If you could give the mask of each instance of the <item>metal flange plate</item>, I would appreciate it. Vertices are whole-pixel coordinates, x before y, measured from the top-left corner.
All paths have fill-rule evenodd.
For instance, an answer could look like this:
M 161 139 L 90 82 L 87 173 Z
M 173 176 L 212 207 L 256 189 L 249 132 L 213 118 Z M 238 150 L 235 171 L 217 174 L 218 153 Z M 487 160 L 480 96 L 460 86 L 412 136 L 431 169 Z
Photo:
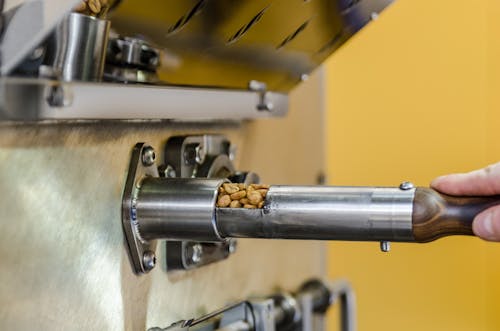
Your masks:
M 155 253 L 157 244 L 156 240 L 146 241 L 141 238 L 138 228 L 138 224 L 135 205 L 136 205 L 137 197 L 141 185 L 142 179 L 148 176 L 155 177 L 159 177 L 158 170 L 155 161 L 156 156 L 153 148 L 145 143 L 137 143 L 133 149 L 127 177 L 122 199 L 122 219 L 123 227 L 132 266 L 137 274 L 146 273 L 153 269 L 156 263 L 156 258 Z

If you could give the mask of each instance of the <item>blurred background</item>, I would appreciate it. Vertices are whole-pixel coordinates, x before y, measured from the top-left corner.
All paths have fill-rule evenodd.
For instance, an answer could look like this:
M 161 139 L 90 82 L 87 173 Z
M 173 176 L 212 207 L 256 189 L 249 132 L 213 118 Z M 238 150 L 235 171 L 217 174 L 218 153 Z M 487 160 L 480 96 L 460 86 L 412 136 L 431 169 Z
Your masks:
M 438 175 L 472 170 L 500 160 L 500 20 L 500 2 L 493 0 L 462 1 L 398 0 L 329 59 L 326 65 L 326 145 L 328 185 L 397 185 L 403 179 L 424 187 Z M 328 265 L 330 278 L 345 277 L 351 281 L 357 293 L 360 331 L 369 330 L 500 330 L 499 303 L 500 299 L 500 245 L 483 242 L 475 238 L 451 237 L 426 245 L 393 244 L 390 254 L 381 253 L 375 243 L 330 243 Z M 336 330 L 337 312 L 331 310 L 329 330 Z

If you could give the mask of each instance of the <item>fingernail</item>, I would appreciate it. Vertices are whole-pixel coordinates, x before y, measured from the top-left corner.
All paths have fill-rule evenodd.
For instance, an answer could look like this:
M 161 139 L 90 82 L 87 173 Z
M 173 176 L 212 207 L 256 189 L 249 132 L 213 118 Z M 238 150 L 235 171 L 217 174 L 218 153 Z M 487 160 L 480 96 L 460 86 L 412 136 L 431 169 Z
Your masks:
M 493 216 L 491 212 L 488 212 L 483 215 L 482 215 L 475 220 L 473 226 L 474 233 L 478 236 L 488 240 L 496 240 L 498 239 L 496 233 L 494 232 L 493 221 Z
M 432 187 L 433 187 L 439 184 L 445 177 L 446 176 L 440 176 L 438 177 L 433 180 L 432 181 L 430 185 Z

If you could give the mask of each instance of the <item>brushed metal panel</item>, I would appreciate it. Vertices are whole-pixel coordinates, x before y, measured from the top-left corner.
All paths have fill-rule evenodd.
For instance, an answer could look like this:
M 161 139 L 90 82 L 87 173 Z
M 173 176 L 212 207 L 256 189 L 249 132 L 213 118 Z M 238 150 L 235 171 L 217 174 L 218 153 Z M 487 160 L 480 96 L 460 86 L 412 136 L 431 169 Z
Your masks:
M 321 99 L 320 78 L 316 77 L 292 93 L 291 112 L 287 119 L 236 124 L 198 125 L 144 122 L 99 122 L 35 125 L 0 125 L 0 235 L 0 330 L 144 330 L 148 327 L 165 326 L 179 319 L 192 317 L 254 294 L 266 294 L 278 287 L 293 289 L 306 278 L 323 273 L 323 245 L 317 242 L 251 240 L 240 240 L 238 251 L 226 261 L 179 275 L 166 275 L 163 246 L 158 250 L 160 265 L 147 276 L 134 276 L 125 250 L 120 215 L 121 196 L 131 149 L 137 141 L 148 141 L 158 149 L 171 134 L 223 133 L 240 147 L 236 162 L 239 168 L 257 170 L 266 182 L 312 184 L 322 167 Z M 306 105 L 309 112 L 299 112 Z M 270 155 L 268 151 L 280 151 Z

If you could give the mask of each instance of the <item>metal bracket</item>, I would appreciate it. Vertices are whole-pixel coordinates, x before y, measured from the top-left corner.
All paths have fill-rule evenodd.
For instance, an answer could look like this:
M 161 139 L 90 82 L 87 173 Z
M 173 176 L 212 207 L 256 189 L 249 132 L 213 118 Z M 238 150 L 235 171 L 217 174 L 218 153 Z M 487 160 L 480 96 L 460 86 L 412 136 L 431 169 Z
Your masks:
M 169 139 L 165 147 L 165 160 L 166 164 L 162 166 L 161 173 L 164 177 L 194 177 L 217 178 L 227 178 L 236 174 L 234 167 L 231 161 L 231 154 L 235 150 L 224 136 L 218 135 L 198 135 L 196 136 L 177 136 Z M 236 251 L 237 242 L 234 238 L 222 243 L 182 241 L 167 241 L 166 248 L 167 271 L 182 270 L 190 270 L 225 259 Z M 251 178 L 259 178 L 255 176 Z
M 180 270 L 188 270 L 193 269 L 225 259 L 231 254 L 236 252 L 237 242 L 234 238 L 221 243 L 208 243 L 184 241 L 181 242 L 167 241 L 166 248 L 167 271 Z
M 156 257 L 155 252 L 157 243 L 156 240 L 148 242 L 142 239 L 139 232 L 135 209 L 137 195 L 141 185 L 141 181 L 145 176 L 159 177 L 158 170 L 155 163 L 156 157 L 156 153 L 152 147 L 144 143 L 137 143 L 133 149 L 129 169 L 125 185 L 122 201 L 122 219 L 123 227 L 127 243 L 129 248 L 130 257 L 135 273 L 146 273 L 153 269 L 156 263 Z
M 165 182 L 170 181 L 166 178 L 201 178 L 218 179 L 235 178 L 238 182 L 253 183 L 258 182 L 258 176 L 253 173 L 237 173 L 230 159 L 230 155 L 233 150 L 229 142 L 225 137 L 218 135 L 191 136 L 173 137 L 168 140 L 165 149 L 165 160 L 166 164 L 161 166 L 159 170 L 156 164 L 156 153 L 152 147 L 144 143 L 137 144 L 133 149 L 122 201 L 122 221 L 131 261 L 134 271 L 139 274 L 148 272 L 156 266 L 156 257 L 155 252 L 158 240 L 148 240 L 144 238 L 156 238 L 147 236 L 147 230 L 142 236 L 137 216 L 139 207 L 142 200 L 138 200 L 143 182 L 146 187 L 145 177 L 164 177 Z M 167 241 L 166 250 L 166 259 L 167 271 L 192 269 L 225 259 L 230 255 L 235 252 L 237 244 L 235 238 L 221 242 Z

